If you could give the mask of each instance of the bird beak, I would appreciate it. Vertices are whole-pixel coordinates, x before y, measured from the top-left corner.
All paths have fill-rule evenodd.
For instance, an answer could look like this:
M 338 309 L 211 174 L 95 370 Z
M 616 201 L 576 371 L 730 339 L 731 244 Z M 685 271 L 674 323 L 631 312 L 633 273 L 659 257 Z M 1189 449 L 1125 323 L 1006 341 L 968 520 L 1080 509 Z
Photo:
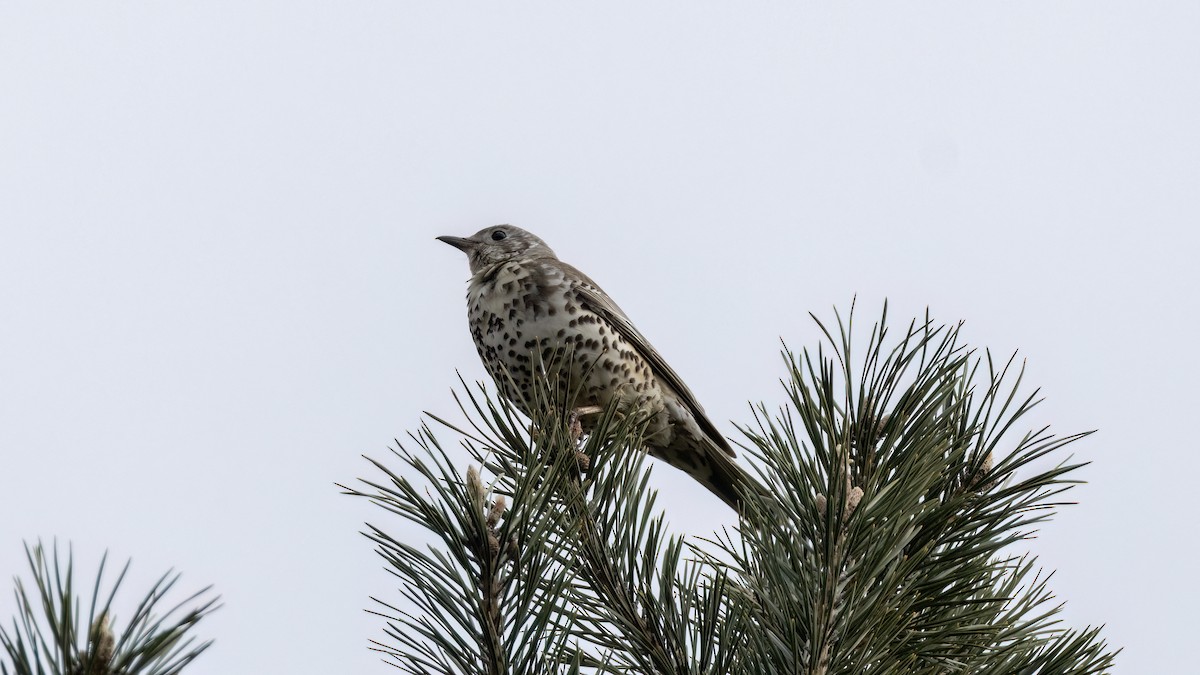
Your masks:
M 435 238 L 464 252 L 468 253 L 479 243 L 471 239 L 452 236 L 440 236 Z

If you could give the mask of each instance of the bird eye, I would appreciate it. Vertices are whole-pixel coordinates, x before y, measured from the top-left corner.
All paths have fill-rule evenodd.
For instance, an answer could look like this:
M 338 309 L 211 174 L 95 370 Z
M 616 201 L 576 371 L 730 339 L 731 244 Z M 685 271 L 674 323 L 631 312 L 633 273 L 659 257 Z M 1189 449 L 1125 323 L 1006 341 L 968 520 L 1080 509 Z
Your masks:
M 494 241 L 499 241 L 505 239 L 507 235 L 505 231 L 501 230 L 494 230 L 491 235 L 491 239 Z

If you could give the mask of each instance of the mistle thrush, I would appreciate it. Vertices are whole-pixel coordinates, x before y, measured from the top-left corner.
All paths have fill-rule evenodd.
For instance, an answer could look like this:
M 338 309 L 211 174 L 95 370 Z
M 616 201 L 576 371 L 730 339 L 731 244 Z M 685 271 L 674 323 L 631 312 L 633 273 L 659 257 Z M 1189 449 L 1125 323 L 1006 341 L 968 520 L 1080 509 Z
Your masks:
M 468 255 L 471 274 L 467 296 L 469 326 L 480 357 L 502 394 L 529 415 L 531 389 L 539 364 L 546 364 L 553 358 L 565 360 L 549 371 L 557 373 L 563 391 L 577 392 L 568 409 L 606 406 L 612 402 L 625 409 L 635 408 L 649 415 L 646 442 L 650 454 L 689 474 L 732 507 L 738 508 L 738 490 L 745 477 L 733 460 L 734 452 L 707 416 L 692 392 L 613 300 L 585 274 L 558 259 L 553 251 L 537 236 L 509 224 L 486 228 L 467 238 L 447 236 L 437 238 Z

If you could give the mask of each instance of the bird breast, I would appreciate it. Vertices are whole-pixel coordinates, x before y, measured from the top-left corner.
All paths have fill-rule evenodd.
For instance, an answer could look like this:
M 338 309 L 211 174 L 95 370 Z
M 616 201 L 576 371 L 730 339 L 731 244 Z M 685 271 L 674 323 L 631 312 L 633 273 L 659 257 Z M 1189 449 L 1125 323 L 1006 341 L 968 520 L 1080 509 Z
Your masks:
M 574 406 L 607 405 L 614 397 L 640 408 L 662 408 L 662 393 L 645 359 L 605 320 L 581 304 L 569 278 L 558 267 L 533 261 L 528 263 L 509 262 L 476 275 L 469 286 L 468 303 L 471 332 L 482 360 L 504 395 L 526 411 L 533 375 L 544 365 L 562 358 L 558 385 L 569 391 L 578 391 Z

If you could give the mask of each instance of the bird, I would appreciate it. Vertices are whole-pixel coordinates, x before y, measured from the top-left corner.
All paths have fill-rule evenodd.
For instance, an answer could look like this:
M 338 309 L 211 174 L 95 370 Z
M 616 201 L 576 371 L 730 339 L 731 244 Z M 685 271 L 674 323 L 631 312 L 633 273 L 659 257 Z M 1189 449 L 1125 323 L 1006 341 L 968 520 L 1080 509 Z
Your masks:
M 469 237 L 441 236 L 437 239 L 467 254 L 471 275 L 467 295 L 469 329 L 481 360 L 503 396 L 530 417 L 535 378 L 543 364 L 560 359 L 549 372 L 558 374 L 560 391 L 572 392 L 567 410 L 580 414 L 593 413 L 613 404 L 624 410 L 638 410 L 647 414 L 646 449 L 649 454 L 690 475 L 736 511 L 748 478 L 735 461 L 735 452 L 713 424 L 691 390 L 605 291 L 583 272 L 561 260 L 541 238 L 516 226 L 503 224 L 482 229 Z

